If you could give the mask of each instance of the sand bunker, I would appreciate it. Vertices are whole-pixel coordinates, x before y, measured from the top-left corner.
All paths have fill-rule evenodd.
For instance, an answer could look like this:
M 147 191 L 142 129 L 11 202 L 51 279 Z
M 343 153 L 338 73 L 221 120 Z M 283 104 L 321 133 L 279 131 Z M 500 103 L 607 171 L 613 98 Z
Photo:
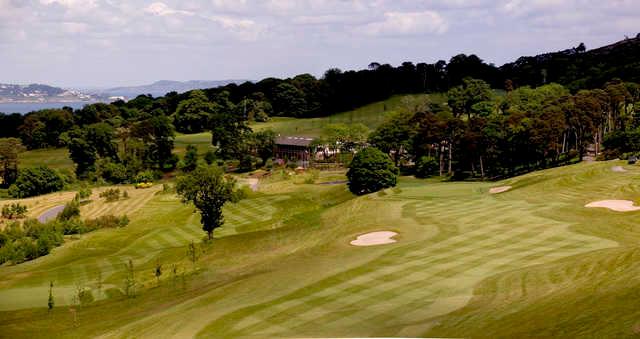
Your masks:
M 610 169 L 614 172 L 626 172 L 626 170 L 621 166 L 614 166 Z
M 351 245 L 358 246 L 371 246 L 388 244 L 397 242 L 396 240 L 391 238 L 398 234 L 391 231 L 380 231 L 376 232 L 373 232 L 360 235 L 354 240 L 350 242 Z
M 504 192 L 509 190 L 513 187 L 509 186 L 502 186 L 498 187 L 495 187 L 490 189 L 489 192 L 491 194 L 495 194 Z
M 640 210 L 640 206 L 634 206 L 634 201 L 624 200 L 603 200 L 589 203 L 584 207 L 592 208 L 596 208 L 598 207 L 603 208 L 607 208 L 614 211 L 623 212 L 635 211 Z

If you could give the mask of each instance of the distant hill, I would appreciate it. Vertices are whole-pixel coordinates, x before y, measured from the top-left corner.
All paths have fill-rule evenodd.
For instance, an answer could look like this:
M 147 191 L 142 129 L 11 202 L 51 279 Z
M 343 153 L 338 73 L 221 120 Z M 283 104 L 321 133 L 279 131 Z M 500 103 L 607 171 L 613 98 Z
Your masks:
M 528 85 L 537 86 L 552 82 L 563 84 L 573 90 L 584 88 L 595 88 L 614 78 L 619 78 L 626 81 L 640 82 L 640 34 L 633 38 L 629 38 L 601 47 L 589 50 L 582 44 L 577 47 L 551 53 L 521 57 L 514 62 L 501 66 L 500 70 L 504 79 L 511 79 L 516 86 Z
M 233 83 L 241 83 L 246 80 L 214 80 L 210 81 L 204 80 L 177 81 L 161 80 L 148 85 L 117 87 L 96 91 L 96 93 L 105 96 L 113 97 L 120 96 L 130 99 L 142 94 L 152 94 L 154 97 L 161 96 L 173 91 L 181 93 L 196 89 L 202 89 L 218 87 Z
M 99 99 L 98 97 L 78 91 L 72 90 L 68 90 L 57 87 L 41 84 L 18 85 L 14 84 L 0 84 L 0 103 L 32 103 L 55 102 L 67 102 L 90 101 L 94 101 Z

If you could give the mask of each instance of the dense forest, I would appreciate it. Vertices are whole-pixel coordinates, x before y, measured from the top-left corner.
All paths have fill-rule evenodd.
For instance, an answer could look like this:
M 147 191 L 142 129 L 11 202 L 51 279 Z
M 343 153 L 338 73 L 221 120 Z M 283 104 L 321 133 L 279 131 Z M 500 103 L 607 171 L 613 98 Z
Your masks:
M 475 55 L 456 55 L 447 62 L 441 60 L 433 64 L 405 62 L 396 67 L 373 62 L 366 69 L 355 71 L 328 70 L 319 80 L 308 73 L 285 79 L 267 78 L 260 81 L 229 85 L 179 94 L 174 92 L 155 98 L 150 95 L 141 95 L 131 100 L 92 104 L 76 110 L 69 108 L 36 111 L 25 115 L 0 113 L 0 137 L 7 146 L 1 148 L 3 186 L 9 186 L 19 179 L 15 157 L 18 142 L 28 149 L 66 147 L 76 165 L 76 177 L 94 180 L 100 178 L 112 182 L 130 182 L 149 171 L 160 173 L 182 166 L 172 151 L 175 132 L 194 133 L 209 130 L 218 152 L 208 157 L 209 162 L 216 158 L 251 161 L 248 157 L 260 157 L 263 164 L 270 155 L 268 148 L 272 143 L 273 132 L 253 133 L 248 126 L 249 121 L 265 121 L 274 116 L 305 118 L 334 114 L 399 94 L 426 93 L 446 93 L 448 101 L 446 105 L 421 102 L 391 118 L 365 140 L 341 140 L 343 145 L 373 145 L 389 153 L 398 165 L 411 166 L 427 175 L 435 171 L 453 176 L 496 177 L 580 159 L 589 145 L 595 145 L 597 155 L 603 144 L 608 158 L 640 150 L 640 135 L 636 113 L 640 95 L 636 82 L 640 81 L 640 36 L 590 51 L 582 44 L 568 50 L 519 59 L 500 68 L 486 63 Z

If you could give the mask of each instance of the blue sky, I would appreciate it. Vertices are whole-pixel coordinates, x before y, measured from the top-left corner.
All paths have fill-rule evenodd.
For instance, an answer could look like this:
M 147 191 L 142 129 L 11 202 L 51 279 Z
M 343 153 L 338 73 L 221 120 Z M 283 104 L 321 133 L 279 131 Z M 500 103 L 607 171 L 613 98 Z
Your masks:
M 63 86 L 109 86 L 142 84 L 162 79 L 180 80 L 201 79 L 259 79 L 269 76 L 285 77 L 301 73 L 309 73 L 319 76 L 331 66 L 346 69 L 363 68 L 373 61 L 397 65 L 404 61 L 433 62 L 461 53 L 474 53 L 486 61 L 500 65 L 521 56 L 573 47 L 583 41 L 590 49 L 640 33 L 640 5 L 637 0 L 441 0 L 385 0 L 363 1 L 331 0 L 175 0 L 150 1 L 132 0 L 0 0 L 0 83 L 45 83 Z

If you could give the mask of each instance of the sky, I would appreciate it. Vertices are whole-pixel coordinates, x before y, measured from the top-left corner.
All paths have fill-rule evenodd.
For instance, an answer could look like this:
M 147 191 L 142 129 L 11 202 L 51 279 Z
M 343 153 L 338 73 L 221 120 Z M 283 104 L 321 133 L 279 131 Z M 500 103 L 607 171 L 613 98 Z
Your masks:
M 531 55 L 574 47 L 583 41 L 590 50 L 640 33 L 640 0 L 296 0 L 171 0 L 153 1 L 131 0 L 0 0 L 0 83 L 43 83 L 68 87 L 102 87 L 145 84 L 158 80 L 185 80 L 260 79 L 271 76 L 283 78 L 307 72 L 319 77 L 329 68 L 363 69 L 371 62 L 399 64 L 405 61 L 433 63 L 440 59 L 447 60 L 458 53 L 475 54 L 487 62 L 501 65 L 523 55 Z

